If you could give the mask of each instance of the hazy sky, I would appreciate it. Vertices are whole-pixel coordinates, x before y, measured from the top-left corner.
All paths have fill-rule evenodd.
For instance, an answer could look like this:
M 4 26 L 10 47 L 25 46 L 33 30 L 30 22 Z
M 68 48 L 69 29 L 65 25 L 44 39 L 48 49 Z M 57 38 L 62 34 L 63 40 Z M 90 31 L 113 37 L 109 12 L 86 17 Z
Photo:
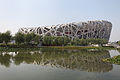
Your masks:
M 35 27 L 47 25 L 57 24 L 73 22 L 87 21 L 90 20 L 107 20 L 113 23 L 113 27 L 110 40 L 111 41 L 113 41 L 120 40 L 120 0 L 0 0 L 0 32 L 5 32 L 6 30 L 10 30 L 12 33 L 13 34 L 17 32 L 20 27 Z

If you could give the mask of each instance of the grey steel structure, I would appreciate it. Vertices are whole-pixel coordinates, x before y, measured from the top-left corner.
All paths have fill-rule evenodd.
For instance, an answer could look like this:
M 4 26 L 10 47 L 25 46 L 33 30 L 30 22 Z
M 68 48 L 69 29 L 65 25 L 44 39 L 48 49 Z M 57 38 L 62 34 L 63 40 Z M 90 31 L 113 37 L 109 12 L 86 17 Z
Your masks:
M 112 23 L 107 21 L 101 20 L 103 21 L 94 21 L 80 22 L 76 22 L 65 24 L 61 24 L 48 26 L 44 26 L 31 28 L 21 28 L 20 27 L 19 32 L 27 34 L 25 33 L 32 33 L 32 32 L 39 35 L 44 37 L 45 36 L 65 36 L 69 37 L 73 39 L 74 38 L 78 38 L 83 39 L 81 38 L 85 39 L 92 38 L 97 38 L 109 40 L 110 35 L 112 27 Z

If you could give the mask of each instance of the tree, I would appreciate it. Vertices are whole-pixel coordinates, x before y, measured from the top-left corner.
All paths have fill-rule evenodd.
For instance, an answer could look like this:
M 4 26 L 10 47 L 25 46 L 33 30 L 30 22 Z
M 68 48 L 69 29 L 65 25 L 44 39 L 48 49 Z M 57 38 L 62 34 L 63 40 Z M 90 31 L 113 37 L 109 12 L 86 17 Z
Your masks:
M 32 41 L 32 35 L 28 33 L 29 34 L 25 34 L 24 39 L 25 39 L 25 43 L 28 44 Z
M 74 45 L 80 45 L 80 39 L 78 38 L 73 38 L 75 39 L 71 40 L 71 44 Z
M 24 34 L 21 33 L 19 32 L 15 34 L 15 42 L 18 44 L 24 43 L 25 39 L 24 41 Z
M 52 44 L 51 45 L 52 41 L 53 41 L 51 36 L 45 36 L 44 38 L 43 36 L 42 44 L 46 46 L 51 46 Z
M 120 41 L 116 42 L 120 45 Z
M 2 33 L 0 33 L 0 43 L 4 42 L 2 40 Z
M 1 34 L 1 40 L 3 43 L 4 41 L 6 45 L 9 41 L 10 43 L 11 37 L 11 32 L 10 31 L 6 31 L 6 32 Z
M 26 44 L 31 44 L 33 40 L 34 43 L 36 41 L 40 42 L 38 41 L 39 36 L 34 33 L 28 33 L 28 34 L 25 34 L 24 40 L 25 39 L 25 42 Z M 35 39 L 35 38 L 37 38 Z M 37 40 L 36 40 L 37 39 Z
M 54 45 L 58 46 L 62 46 L 63 42 L 63 37 L 56 37 L 55 40 Z
M 84 39 L 74 38 L 71 42 L 72 45 L 76 45 L 83 46 L 87 46 L 89 43 L 87 39 Z
M 79 41 L 79 45 L 83 46 L 87 46 L 89 43 L 87 39 L 80 39 Z
M 96 39 L 92 38 L 94 39 L 87 39 L 88 43 L 91 44 L 98 44 L 103 45 L 101 44 L 106 44 L 108 41 L 104 39 Z
M 55 36 L 57 37 L 49 36 L 45 36 L 44 38 L 43 36 L 42 42 L 44 46 L 58 46 L 67 45 L 70 41 L 70 39 L 66 37 L 61 37 Z
M 64 46 L 68 44 L 69 42 L 70 44 L 70 39 L 67 37 L 62 37 L 63 39 L 63 44 Z
M 35 34 L 34 41 L 35 43 L 39 44 L 42 40 L 42 36 L 36 35 Z

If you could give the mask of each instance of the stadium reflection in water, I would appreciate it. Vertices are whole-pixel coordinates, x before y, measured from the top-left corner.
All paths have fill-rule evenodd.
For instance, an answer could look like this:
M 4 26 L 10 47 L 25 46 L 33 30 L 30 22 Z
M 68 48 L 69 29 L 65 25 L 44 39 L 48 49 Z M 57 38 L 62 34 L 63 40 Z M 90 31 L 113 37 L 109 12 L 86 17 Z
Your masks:
M 59 72 L 56 73 L 57 70 L 63 73 L 64 73 L 65 70 L 67 73 L 66 76 L 65 76 L 61 77 L 63 80 L 68 78 L 69 77 L 65 77 L 68 76 L 72 77 L 71 79 L 77 79 L 73 77 L 68 74 L 70 74 L 69 72 L 73 73 L 74 74 L 76 72 L 80 74 L 78 75 L 85 73 L 83 74 L 91 75 L 91 73 L 95 75 L 97 75 L 96 73 L 103 75 L 104 73 L 108 73 L 113 70 L 113 67 L 114 65 L 110 63 L 103 62 L 102 59 L 106 58 L 110 58 L 110 54 L 109 51 L 105 50 L 100 51 L 96 51 L 80 50 L 60 50 L 46 49 L 42 49 L 38 51 L 30 51 L 6 52 L 1 52 L 0 55 L 0 67 L 1 65 L 0 69 L 4 69 L 3 72 L 5 73 L 7 69 L 13 69 L 14 71 L 17 70 L 19 73 L 21 68 L 22 69 L 23 69 L 28 67 L 28 72 L 24 72 L 27 74 L 30 74 L 34 76 L 35 75 L 37 74 L 38 75 L 38 73 L 42 75 L 44 71 L 44 76 L 45 76 L 46 73 L 48 76 L 47 72 L 49 73 L 50 68 L 51 69 L 54 69 L 55 71 L 50 73 L 51 74 L 57 73 L 56 74 L 56 76 Z M 36 72 L 35 72 L 37 69 L 38 68 L 43 71 L 42 72 L 38 71 Z M 47 79 L 45 77 L 42 77 L 43 80 L 50 80 L 49 78 Z M 0 79 L 6 79 L 5 77 L 1 76 L 0 75 Z M 80 78 L 78 79 L 82 80 L 86 79 L 85 75 L 84 78 Z M 89 80 L 100 79 L 98 79 L 98 77 L 93 78 Z M 37 76 L 37 79 L 41 79 L 42 78 L 40 76 Z M 102 76 L 102 80 L 107 79 L 109 78 L 105 78 Z M 27 79 L 27 77 L 23 77 L 22 80 Z M 61 80 L 59 79 L 54 76 L 54 77 L 57 80 Z M 17 72 L 15 73 L 15 72 L 11 74 L 18 74 Z M 15 79 L 13 78 L 9 78 L 9 80 Z M 45 72 L 46 69 L 48 69 L 48 71 Z M 20 68 L 18 69 L 16 69 L 16 67 Z M 1 70 L 0 73 L 1 74 L 2 74 Z M 32 68 L 29 69 L 29 67 L 30 67 Z M 29 72 L 31 71 L 32 73 Z M 117 76 L 116 78 L 118 79 Z M 59 77 L 60 79 L 60 75 Z M 22 68 L 21 67 L 22 65 Z M 53 78 L 51 79 L 52 80 Z

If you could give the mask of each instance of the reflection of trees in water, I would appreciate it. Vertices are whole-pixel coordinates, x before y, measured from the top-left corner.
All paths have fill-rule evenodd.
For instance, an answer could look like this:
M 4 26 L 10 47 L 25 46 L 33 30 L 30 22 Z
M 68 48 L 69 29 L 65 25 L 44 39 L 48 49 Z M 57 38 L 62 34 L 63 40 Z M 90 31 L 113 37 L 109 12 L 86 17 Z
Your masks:
M 0 62 L 1 64 L 6 66 L 6 64 L 10 65 L 10 59 L 12 59 L 14 63 L 14 64 L 19 65 L 24 62 L 25 63 L 30 64 L 34 64 L 32 63 L 40 65 L 41 64 L 45 65 L 49 64 L 53 66 L 66 68 L 70 69 L 74 69 L 83 70 L 90 72 L 106 72 L 112 70 L 113 67 L 112 64 L 103 62 L 102 61 L 103 58 L 109 58 L 110 56 L 108 51 L 92 51 L 78 50 L 80 51 L 76 50 L 60 50 L 46 49 L 48 50 L 44 49 L 42 49 L 38 52 L 39 51 L 29 52 L 18 52 L 15 56 L 7 54 L 3 55 L 4 54 L 0 54 Z M 8 56 L 5 56 L 6 55 Z
M 5 53 L 0 53 L 0 64 L 6 66 L 4 67 L 9 67 L 11 62 L 10 60 L 11 56 L 8 54 L 6 53 L 8 52 L 3 52 Z
M 92 52 L 88 51 L 73 51 L 65 53 L 64 52 L 61 54 L 55 55 L 57 56 L 52 55 L 53 54 L 51 51 L 51 54 L 49 50 L 48 52 L 44 52 L 44 53 L 49 54 L 49 60 L 47 57 L 46 62 L 48 62 L 57 66 L 62 67 L 68 68 L 71 69 L 76 69 L 83 70 L 91 72 L 97 71 L 95 72 L 106 72 L 112 70 L 113 67 L 112 64 L 103 62 L 102 59 L 105 58 L 109 58 L 110 56 L 108 51 L 96 51 Z M 54 58 L 52 58 L 52 56 L 56 57 Z M 57 53 L 59 53 L 58 51 Z
M 120 53 L 120 49 L 117 49 L 119 53 Z

